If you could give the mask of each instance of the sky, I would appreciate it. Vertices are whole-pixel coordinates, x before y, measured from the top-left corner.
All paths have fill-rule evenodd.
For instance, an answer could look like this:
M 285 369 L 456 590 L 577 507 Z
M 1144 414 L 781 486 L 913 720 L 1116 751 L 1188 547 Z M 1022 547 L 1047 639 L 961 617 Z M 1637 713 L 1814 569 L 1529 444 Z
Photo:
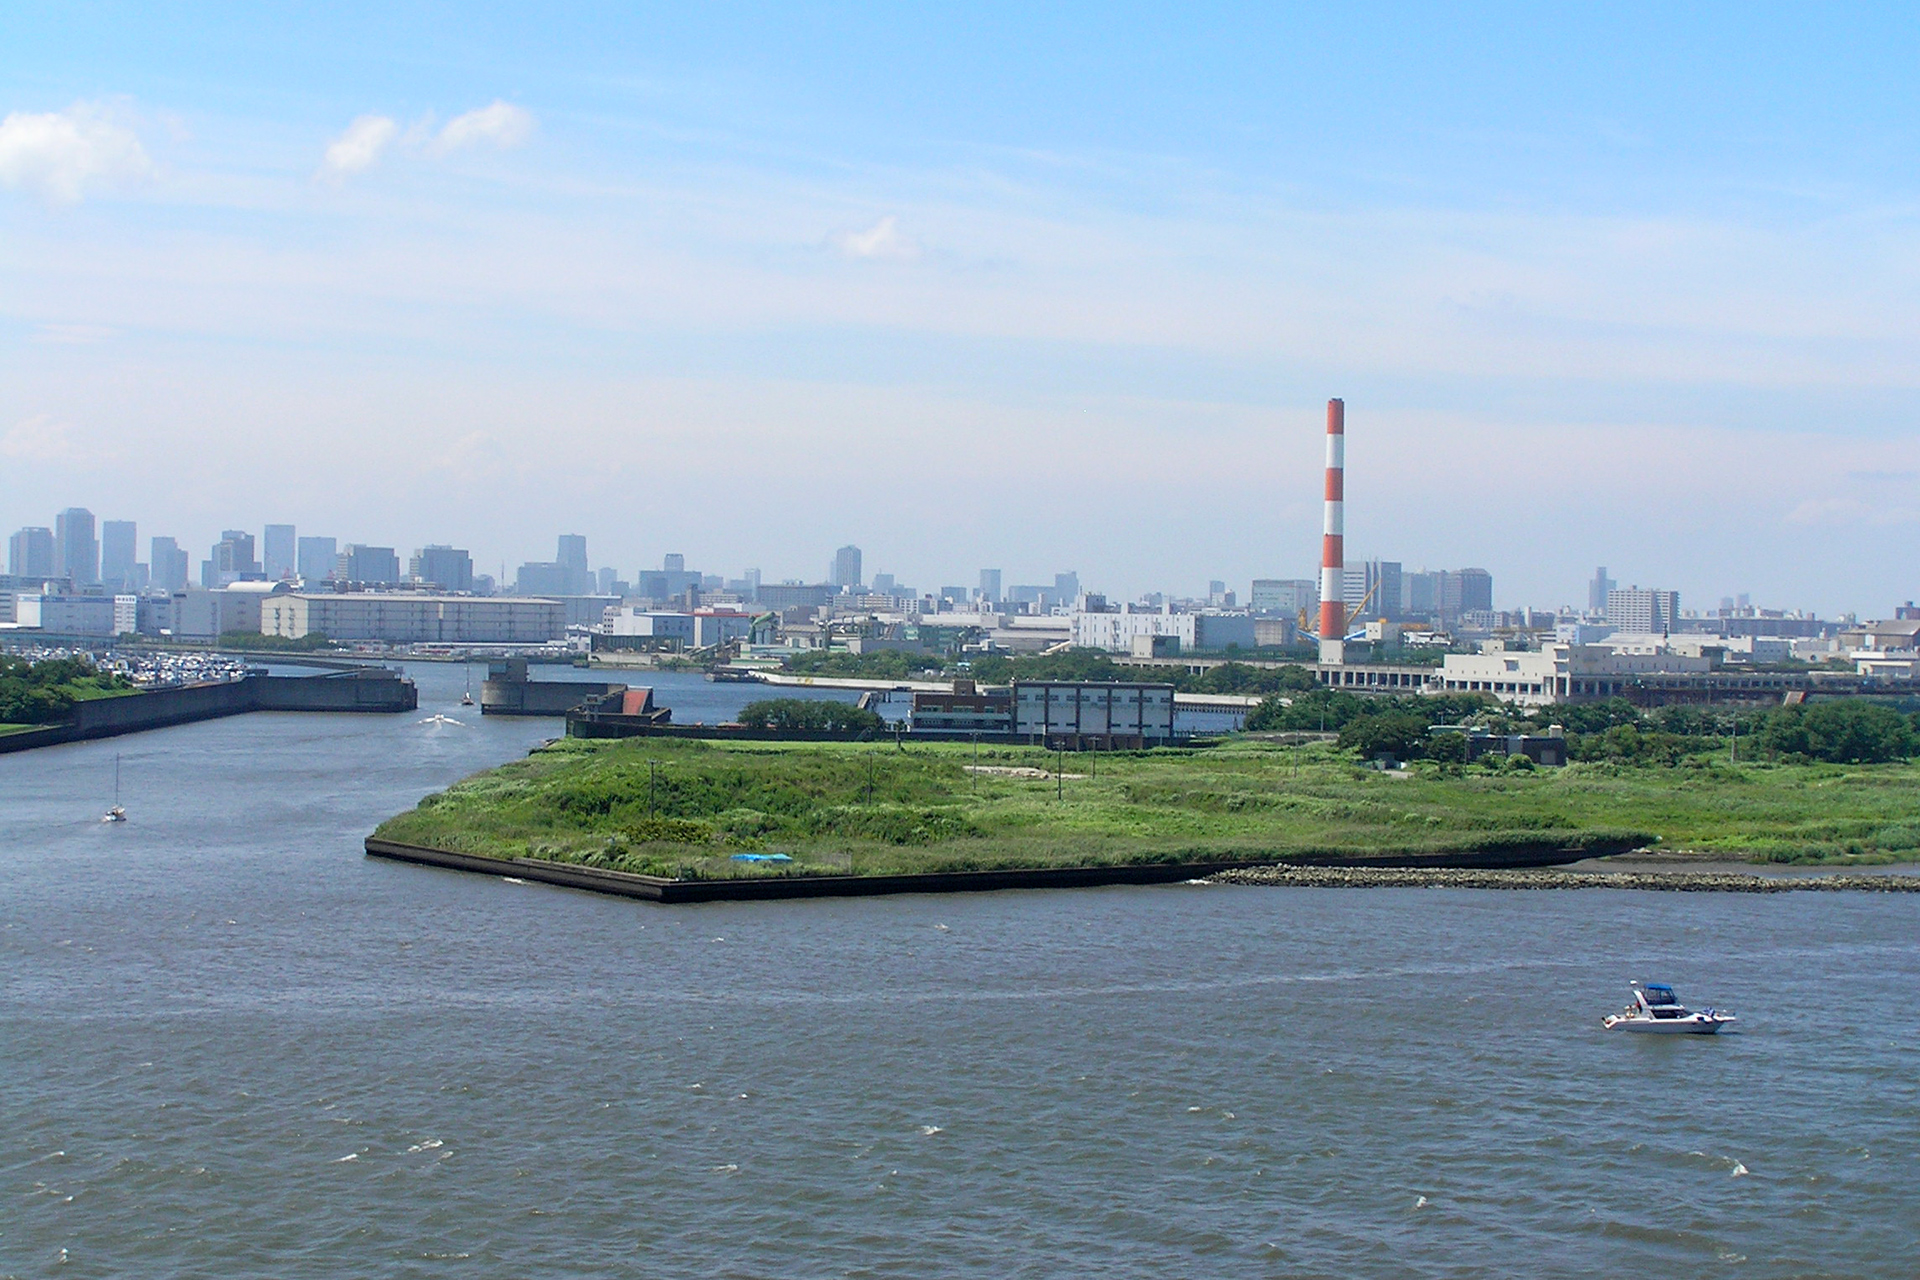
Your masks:
M 673 551 L 708 572 L 820 581 L 839 544 L 921 589 L 975 582 L 982 566 L 1029 583 L 1068 569 L 1117 597 L 1316 572 L 1325 399 L 1347 401 L 1349 556 L 1492 571 L 1498 606 L 1581 604 L 1594 567 L 1706 609 L 1739 592 L 1766 606 L 1881 615 L 1914 595 L 1920 511 L 1920 27 L 1901 6 L 1513 6 L 748 5 L 40 5 L 17 0 L 0 11 L 0 528 L 42 525 L 73 504 L 204 551 L 223 530 L 283 522 L 345 542 L 470 547 L 482 572 L 553 557 L 557 533 L 587 534 L 591 559 L 628 573 Z

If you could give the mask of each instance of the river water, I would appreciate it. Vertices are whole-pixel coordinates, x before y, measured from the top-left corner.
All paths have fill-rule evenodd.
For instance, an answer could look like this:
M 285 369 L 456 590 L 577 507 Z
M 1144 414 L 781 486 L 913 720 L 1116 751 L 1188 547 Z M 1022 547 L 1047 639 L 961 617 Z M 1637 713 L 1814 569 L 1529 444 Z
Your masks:
M 558 722 L 495 720 L 458 706 L 462 668 L 423 666 L 417 716 L 255 715 L 0 759 L 0 1276 L 524 1277 L 529 1276 L 1914 1276 L 1920 1262 L 1920 895 L 1305 890 L 1182 886 L 667 908 L 363 858 L 359 841 L 378 820 L 474 769 L 517 756 Z M 1672 979 L 1684 996 L 1740 1012 L 1740 1035 L 1664 1040 L 1602 1033 L 1629 977 Z M 666 675 L 650 679 L 680 720 L 721 719 L 756 692 Z M 130 823 L 103 826 L 117 753 Z

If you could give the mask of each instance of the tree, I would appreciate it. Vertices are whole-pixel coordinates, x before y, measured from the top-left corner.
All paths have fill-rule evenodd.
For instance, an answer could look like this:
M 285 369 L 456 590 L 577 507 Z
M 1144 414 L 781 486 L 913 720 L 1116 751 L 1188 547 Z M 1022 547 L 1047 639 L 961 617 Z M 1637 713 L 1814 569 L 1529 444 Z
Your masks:
M 1386 755 L 1402 760 L 1413 759 L 1424 750 L 1428 737 L 1428 719 L 1424 716 L 1403 712 L 1394 714 L 1361 716 L 1350 721 L 1340 731 L 1339 746 L 1357 751 L 1364 760 Z
M 747 728 L 788 732 L 812 732 L 851 733 L 883 729 L 884 721 L 876 713 L 847 703 L 830 700 L 788 699 L 763 700 L 750 703 L 740 712 L 739 722 Z

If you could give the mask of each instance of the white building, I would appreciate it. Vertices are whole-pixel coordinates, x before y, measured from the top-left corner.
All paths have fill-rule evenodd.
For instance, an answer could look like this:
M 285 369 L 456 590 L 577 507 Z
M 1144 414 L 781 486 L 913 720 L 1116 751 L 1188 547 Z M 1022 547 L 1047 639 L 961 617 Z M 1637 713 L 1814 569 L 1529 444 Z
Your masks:
M 1223 650 L 1232 645 L 1250 649 L 1258 644 L 1254 618 L 1246 613 L 1174 613 L 1152 612 L 1124 613 L 1080 613 L 1073 614 L 1069 619 L 1072 645 L 1081 648 L 1091 648 L 1118 653 L 1132 652 L 1137 637 L 1159 637 L 1177 640 L 1182 650 Z
M 566 605 L 559 600 L 537 597 L 478 597 L 416 593 L 354 592 L 346 593 L 290 593 L 266 597 L 257 627 L 264 634 L 298 638 L 317 632 L 335 640 L 369 640 L 393 643 L 542 644 L 563 638 L 567 632 Z

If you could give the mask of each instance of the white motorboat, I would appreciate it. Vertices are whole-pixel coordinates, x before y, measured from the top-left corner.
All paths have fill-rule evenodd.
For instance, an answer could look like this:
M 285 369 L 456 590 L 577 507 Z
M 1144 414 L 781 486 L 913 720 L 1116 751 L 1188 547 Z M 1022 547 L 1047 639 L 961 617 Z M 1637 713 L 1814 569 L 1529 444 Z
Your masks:
M 1607 1029 L 1660 1034 L 1715 1034 L 1724 1026 L 1737 1021 L 1735 1015 L 1711 1009 L 1691 1010 L 1679 1002 L 1670 984 L 1629 982 L 1635 1000 L 1620 1013 L 1606 1017 L 1603 1024 Z

